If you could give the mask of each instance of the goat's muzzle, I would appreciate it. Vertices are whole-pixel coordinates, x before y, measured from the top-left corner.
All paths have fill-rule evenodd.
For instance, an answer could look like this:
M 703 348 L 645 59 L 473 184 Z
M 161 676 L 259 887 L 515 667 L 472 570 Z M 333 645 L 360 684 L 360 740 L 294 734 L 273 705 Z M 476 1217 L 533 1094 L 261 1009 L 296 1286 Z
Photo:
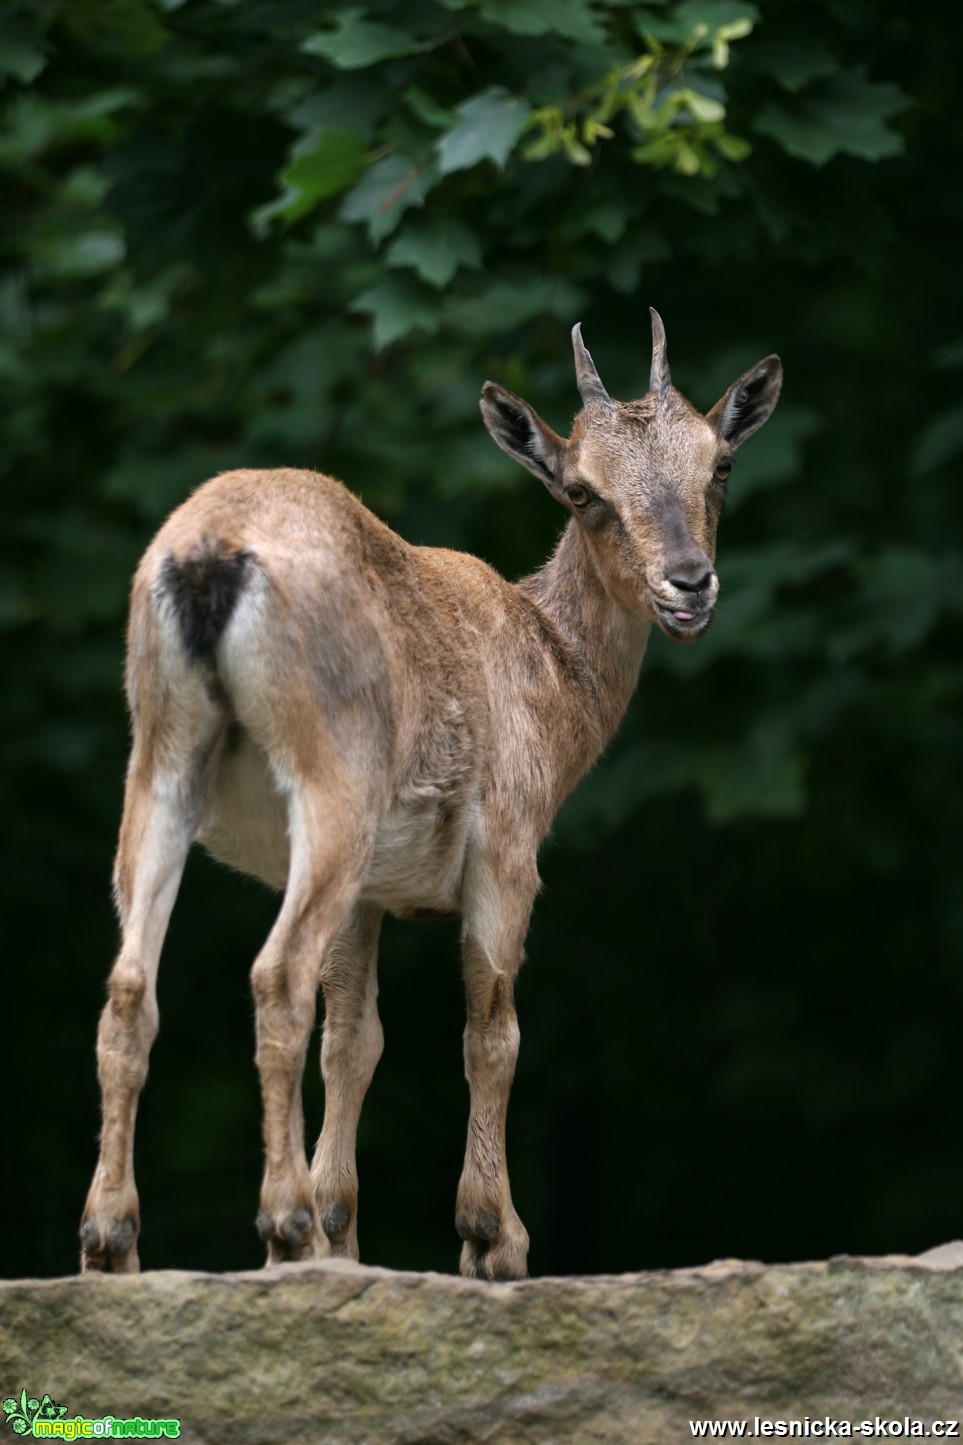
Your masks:
M 651 600 L 657 622 L 664 634 L 677 641 L 694 641 L 706 631 L 712 620 L 719 591 L 718 578 L 704 558 L 705 565 L 699 567 L 688 565 L 673 570 L 671 575 L 667 575 L 658 591 L 651 590 Z
M 687 642 L 695 641 L 708 629 L 714 615 L 714 608 L 710 607 L 697 611 L 669 608 L 655 603 L 656 619 L 660 628 L 667 636 L 676 641 Z

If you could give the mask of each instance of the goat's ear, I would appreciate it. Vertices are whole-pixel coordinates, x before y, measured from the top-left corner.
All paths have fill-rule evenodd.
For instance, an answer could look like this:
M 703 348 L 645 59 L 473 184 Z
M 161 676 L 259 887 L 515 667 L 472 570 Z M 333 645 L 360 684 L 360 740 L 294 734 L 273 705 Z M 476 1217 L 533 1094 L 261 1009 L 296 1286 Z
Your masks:
M 499 447 L 529 470 L 555 492 L 563 454 L 566 444 L 537 414 L 529 404 L 510 391 L 494 382 L 486 381 L 482 389 L 480 407 L 485 426 Z
M 782 386 L 783 372 L 781 361 L 777 355 L 770 355 L 748 370 L 731 385 L 725 394 L 707 414 L 706 418 L 721 438 L 736 448 L 763 425 L 774 409 Z

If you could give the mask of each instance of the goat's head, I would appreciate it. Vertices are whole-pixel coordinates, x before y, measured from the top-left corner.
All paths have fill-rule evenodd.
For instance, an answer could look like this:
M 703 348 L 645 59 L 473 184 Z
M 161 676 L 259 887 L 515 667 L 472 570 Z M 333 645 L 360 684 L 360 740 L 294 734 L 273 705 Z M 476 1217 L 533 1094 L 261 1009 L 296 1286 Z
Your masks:
M 623 403 L 609 397 L 576 325 L 572 332 L 578 385 L 583 403 L 567 440 L 554 433 L 525 401 L 494 382 L 485 382 L 480 403 L 485 424 L 497 444 L 542 480 L 550 492 L 576 518 L 607 591 L 623 608 L 654 619 L 666 634 L 678 640 L 695 640 L 710 623 L 720 587 L 714 568 L 717 527 L 734 450 L 766 421 L 778 400 L 783 370 L 778 356 L 769 355 L 738 378 L 704 417 L 671 385 L 663 322 L 652 310 L 653 350 L 649 392 L 639 400 Z

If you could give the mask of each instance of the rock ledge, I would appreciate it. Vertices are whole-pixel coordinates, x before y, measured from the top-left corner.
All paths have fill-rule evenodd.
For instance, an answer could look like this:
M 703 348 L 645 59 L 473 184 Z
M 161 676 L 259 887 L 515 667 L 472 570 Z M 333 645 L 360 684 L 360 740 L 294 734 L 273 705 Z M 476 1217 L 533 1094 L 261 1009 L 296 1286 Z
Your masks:
M 449 1445 L 459 1442 L 673 1442 L 694 1438 L 688 1421 L 705 1418 L 756 1420 L 899 1421 L 960 1420 L 963 1407 L 963 1243 L 915 1257 L 849 1258 L 780 1267 L 728 1260 L 696 1269 L 486 1285 L 441 1275 L 402 1273 L 333 1261 L 226 1275 L 164 1271 L 129 1277 L 96 1276 L 0 1282 L 0 1388 L 4 1394 L 49 1394 L 73 1415 L 181 1419 L 181 1439 L 210 1445 L 305 1441 L 336 1445 L 372 1442 Z

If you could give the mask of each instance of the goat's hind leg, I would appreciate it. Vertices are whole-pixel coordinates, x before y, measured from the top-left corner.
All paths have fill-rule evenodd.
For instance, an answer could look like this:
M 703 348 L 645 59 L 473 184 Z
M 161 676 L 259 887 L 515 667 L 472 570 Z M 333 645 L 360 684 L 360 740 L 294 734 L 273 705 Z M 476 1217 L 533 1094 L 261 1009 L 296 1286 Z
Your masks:
M 145 756 L 144 746 L 136 745 L 127 781 L 123 818 L 115 869 L 115 890 L 122 931 L 121 948 L 108 980 L 108 999 L 100 1018 L 97 1040 L 97 1062 L 102 1102 L 102 1127 L 99 1157 L 81 1223 L 81 1268 L 130 1273 L 140 1268 L 136 1246 L 140 1223 L 133 1164 L 134 1128 L 138 1101 L 147 1073 L 149 1051 L 157 1032 L 156 977 L 162 945 L 196 824 L 202 794 L 203 758 L 215 742 L 218 721 L 213 715 L 207 719 L 207 737 L 196 736 L 191 747 L 176 750 L 184 761 L 181 770 L 171 764 L 172 749 L 167 750 L 164 764 Z
M 326 1004 L 321 1061 L 325 1088 L 324 1126 L 315 1151 L 311 1172 L 318 1217 L 335 1256 L 358 1259 L 357 1220 L 358 1182 L 355 1154 L 357 1129 L 363 1101 L 382 1051 L 383 1034 L 377 1010 L 377 951 L 382 911 L 371 905 L 358 905 L 323 962 L 321 980 Z
M 345 819 L 358 819 L 364 811 L 348 790 L 303 781 L 291 790 L 289 809 L 291 856 L 289 881 L 281 911 L 251 974 L 256 1007 L 256 1060 L 261 1082 L 265 1162 L 256 1228 L 267 1247 L 268 1263 L 323 1257 L 331 1253 L 327 1237 L 320 1226 L 306 1158 L 301 1084 L 307 1047 L 314 1024 L 322 961 L 343 928 L 356 900 L 369 851 L 357 826 L 347 827 Z

